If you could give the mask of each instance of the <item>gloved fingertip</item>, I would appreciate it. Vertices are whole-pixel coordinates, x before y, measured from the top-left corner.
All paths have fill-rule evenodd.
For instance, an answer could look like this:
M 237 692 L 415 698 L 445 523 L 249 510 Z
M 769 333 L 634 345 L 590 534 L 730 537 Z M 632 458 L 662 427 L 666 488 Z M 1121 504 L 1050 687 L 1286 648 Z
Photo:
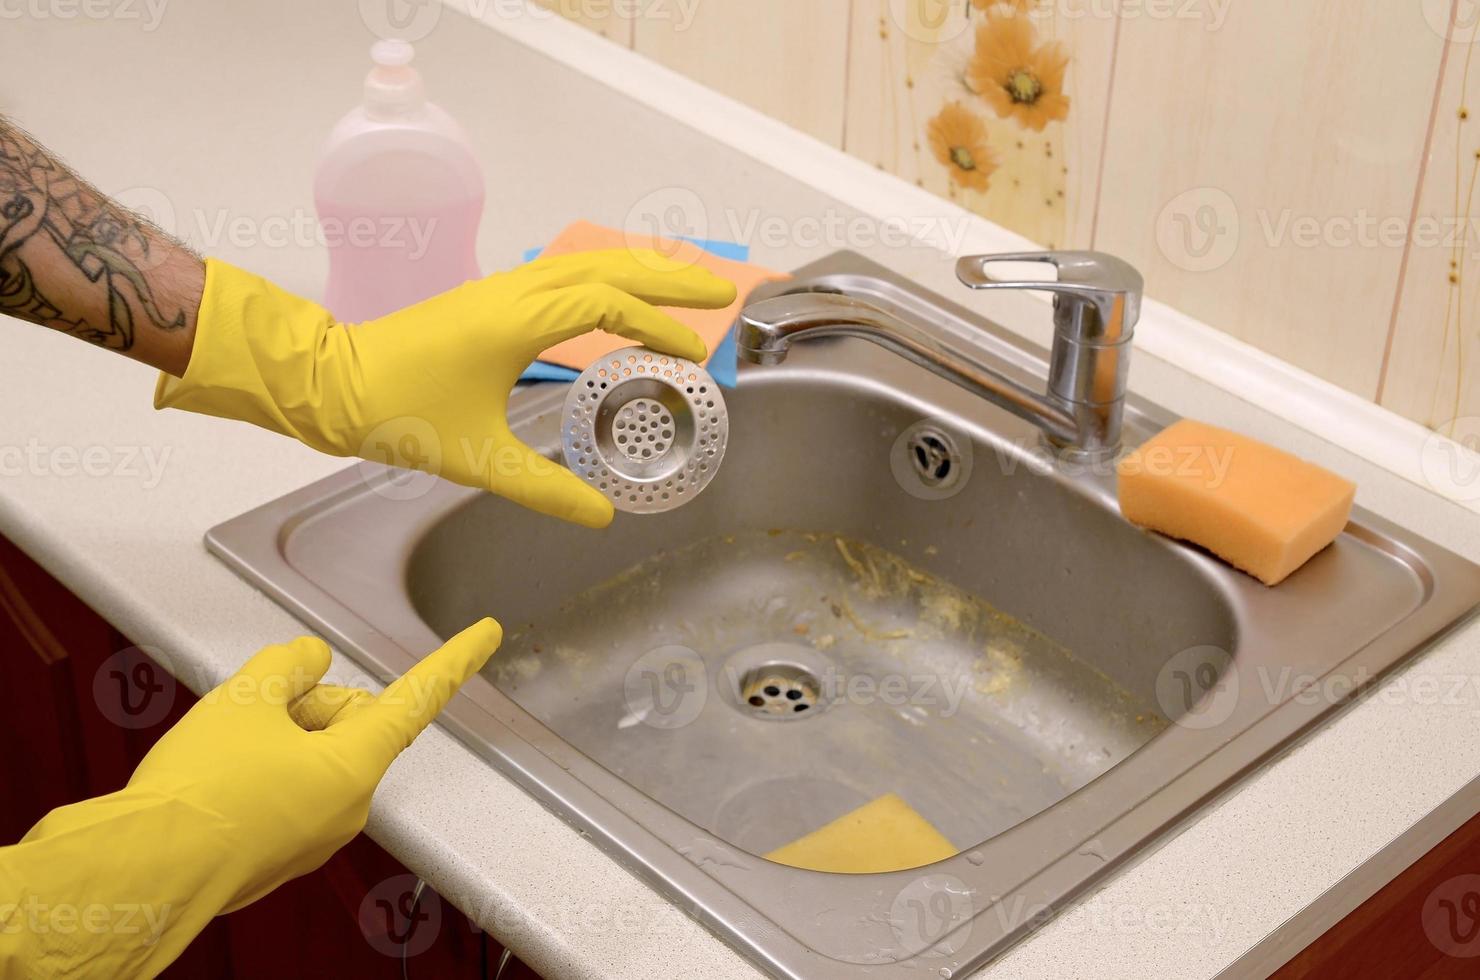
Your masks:
M 682 301 L 674 304 L 697 309 L 722 309 L 731 305 L 736 301 L 738 294 L 737 287 L 733 282 L 702 267 L 695 267 L 678 274 L 682 279 L 682 289 L 676 290 L 682 297 Z
M 299 636 L 286 645 L 292 652 L 292 664 L 287 673 L 289 698 L 296 698 L 310 690 L 323 678 L 331 665 L 332 655 L 328 644 L 319 637 Z
M 500 622 L 490 617 L 485 617 L 463 631 L 459 636 L 467 636 L 469 640 L 474 646 L 486 649 L 486 653 L 478 663 L 476 668 L 480 669 L 500 646 L 503 638 L 503 632 Z
M 615 510 L 612 504 L 599 494 L 595 494 L 593 499 L 582 499 L 566 516 L 569 521 L 593 529 L 603 529 L 609 526 L 614 518 Z
M 335 729 L 340 736 L 349 739 L 369 737 L 377 748 L 373 758 L 378 766 L 385 767 L 426 728 L 465 682 L 479 671 L 497 649 L 502 640 L 502 627 L 495 619 L 485 617 L 461 631 L 419 661 L 401 677 L 394 681 L 370 704 Z
M 332 659 L 332 654 L 328 645 L 322 638 L 311 636 L 300 636 L 289 642 L 288 646 L 295 651 L 300 665 L 306 670 L 314 672 L 319 678 L 327 671 Z
M 535 508 L 566 521 L 597 530 L 607 527 L 614 517 L 614 506 L 605 494 L 586 483 L 575 472 L 562 468 L 554 474 L 553 481 L 547 485 L 547 495 L 543 501 L 535 504 Z
M 458 675 L 451 678 L 455 684 L 459 686 L 483 668 L 496 652 L 501 644 L 503 635 L 502 626 L 495 620 L 487 617 L 464 629 L 448 641 L 448 645 L 456 644 L 463 650 L 465 657 L 463 666 Z
M 281 644 L 276 644 L 263 648 L 238 670 L 234 680 L 239 681 L 232 689 L 234 698 L 274 705 L 284 705 L 313 688 L 326 673 L 331 663 L 331 652 L 324 640 L 314 637 L 302 636 Z
M 702 365 L 709 355 L 708 347 L 703 339 L 693 330 L 679 323 L 673 322 L 655 339 L 661 341 L 662 352 L 682 357 L 696 364 Z M 650 340 L 650 346 L 659 346 Z
M 738 297 L 738 290 L 735 283 L 722 277 L 711 273 L 710 278 L 711 282 L 706 284 L 712 294 L 711 298 L 715 308 L 723 308 L 732 305 Z

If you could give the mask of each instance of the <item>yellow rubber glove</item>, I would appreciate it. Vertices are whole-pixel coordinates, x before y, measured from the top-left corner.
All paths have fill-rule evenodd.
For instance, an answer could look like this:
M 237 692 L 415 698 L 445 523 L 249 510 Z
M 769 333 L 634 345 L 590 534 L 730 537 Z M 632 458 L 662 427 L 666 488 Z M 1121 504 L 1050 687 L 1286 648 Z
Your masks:
M 331 662 L 325 642 L 306 637 L 260 651 L 233 677 L 203 698 L 147 754 L 123 791 L 51 811 L 15 846 L 0 848 L 0 978 L 119 977 L 152 976 L 169 964 L 214 916 L 246 905 L 286 881 L 317 868 L 364 827 L 374 789 L 393 760 L 427 726 L 461 684 L 482 666 L 501 641 L 500 625 L 486 618 L 450 640 L 376 697 L 351 689 L 315 686 Z M 293 720 L 315 714 L 328 727 L 310 732 Z
M 668 259 L 653 251 L 620 249 L 552 257 L 468 283 L 402 311 L 360 324 L 340 324 L 322 307 L 224 263 L 209 259 L 191 360 L 183 379 L 161 374 L 154 404 L 250 422 L 295 438 L 323 452 L 418 467 L 464 485 L 490 490 L 535 510 L 596 528 L 610 523 L 614 508 L 602 494 L 514 438 L 506 421 L 506 401 L 520 374 L 542 351 L 565 339 L 599 328 L 671 354 L 701 362 L 707 352 L 698 335 L 652 305 L 723 309 L 735 300 L 735 286 L 704 269 Z

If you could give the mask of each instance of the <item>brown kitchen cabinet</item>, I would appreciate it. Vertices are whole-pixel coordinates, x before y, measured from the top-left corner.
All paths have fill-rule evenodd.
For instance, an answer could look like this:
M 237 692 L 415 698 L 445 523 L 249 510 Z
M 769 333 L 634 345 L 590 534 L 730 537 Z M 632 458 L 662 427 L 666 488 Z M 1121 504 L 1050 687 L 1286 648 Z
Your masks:
M 7 540 L 0 538 L 0 717 L 9 751 L 0 755 L 0 843 L 14 842 L 50 808 L 120 789 L 147 750 L 196 701 L 193 694 Z M 216 919 L 162 976 L 232 980 L 344 977 L 400 979 L 404 951 L 407 977 L 477 978 L 494 976 L 503 948 L 428 888 L 414 914 L 408 915 L 415 876 L 369 838 L 361 834 L 319 870 L 289 883 L 245 909 Z M 537 974 L 513 960 L 503 972 L 502 980 L 532 980 Z
M 1324 980 L 1338 978 L 1393 978 L 1397 980 L 1471 980 L 1480 975 L 1480 815 L 1470 819 L 1273 974 L 1274 980 Z

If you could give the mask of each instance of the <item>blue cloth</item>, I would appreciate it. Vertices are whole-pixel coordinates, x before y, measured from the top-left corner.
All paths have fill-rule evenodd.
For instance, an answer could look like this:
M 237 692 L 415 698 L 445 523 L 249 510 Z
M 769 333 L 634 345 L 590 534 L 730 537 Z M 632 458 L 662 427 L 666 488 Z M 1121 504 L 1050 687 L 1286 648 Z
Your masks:
M 715 349 L 707 365 L 707 369 L 716 382 L 727 388 L 734 388 L 737 382 L 737 356 L 733 328 Z M 521 381 L 573 381 L 579 376 L 579 372 L 565 366 L 537 360 L 521 374 Z M 739 262 L 748 262 L 750 251 L 746 244 L 704 239 L 684 238 L 716 256 Z M 538 257 L 544 250 L 543 245 L 525 250 L 522 261 L 529 262 Z
M 579 377 L 579 372 L 566 366 L 542 361 L 534 361 L 520 376 L 520 381 L 573 381 Z
M 735 388 L 738 378 L 736 339 L 735 330 L 733 326 L 712 353 L 713 354 L 705 367 L 717 383 L 726 388 Z

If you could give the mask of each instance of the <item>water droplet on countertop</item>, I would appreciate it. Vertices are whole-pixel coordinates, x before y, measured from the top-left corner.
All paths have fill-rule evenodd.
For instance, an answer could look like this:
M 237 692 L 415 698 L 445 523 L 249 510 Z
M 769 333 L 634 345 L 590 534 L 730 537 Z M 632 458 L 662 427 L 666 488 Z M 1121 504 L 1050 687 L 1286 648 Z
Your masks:
M 1082 856 L 1088 856 L 1093 857 L 1102 862 L 1108 861 L 1102 843 L 1098 840 L 1093 840 L 1086 843 L 1079 848 L 1077 853 Z
M 966 853 L 966 858 L 968 862 L 974 866 L 981 866 L 985 861 L 985 856 L 979 851 L 972 851 Z

